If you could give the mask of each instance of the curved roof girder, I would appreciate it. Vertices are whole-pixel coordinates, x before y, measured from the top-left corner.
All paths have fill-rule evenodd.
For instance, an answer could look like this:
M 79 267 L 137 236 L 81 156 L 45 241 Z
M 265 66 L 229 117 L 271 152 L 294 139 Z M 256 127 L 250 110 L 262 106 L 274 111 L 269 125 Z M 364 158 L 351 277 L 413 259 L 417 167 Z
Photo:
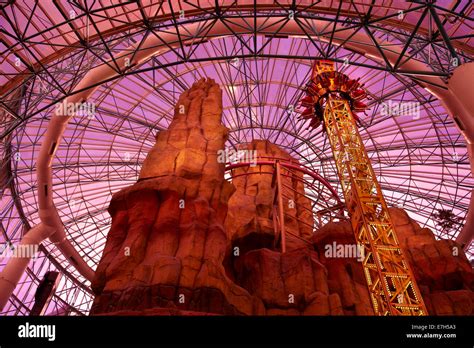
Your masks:
M 178 34 L 171 32 L 160 34 L 149 35 L 141 42 L 117 56 L 114 61 L 105 63 L 90 70 L 73 90 L 73 93 L 62 102 L 75 103 L 86 101 L 101 82 L 110 81 L 121 76 L 122 70 L 126 71 L 145 62 L 152 57 L 191 41 L 198 35 L 202 35 L 200 23 L 192 23 L 183 26 L 190 37 L 186 40 Z M 62 135 L 72 115 L 63 115 L 57 109 L 50 122 L 42 144 L 37 164 L 38 185 L 45 188 L 38 190 L 38 198 L 41 221 L 46 225 L 55 227 L 56 231 L 63 228 L 52 198 L 52 183 L 51 164 Z M 372 38 L 359 32 L 350 34 L 345 31 L 333 31 L 331 37 L 317 37 L 321 40 L 330 40 L 335 44 L 376 59 L 384 59 L 394 64 L 404 48 L 391 46 L 390 50 L 379 47 L 371 46 Z M 421 62 L 411 60 L 404 63 L 418 73 L 415 75 L 423 75 L 424 82 L 420 82 L 429 91 L 443 102 L 450 112 L 451 117 L 462 114 L 467 118 L 472 115 L 464 115 L 463 111 L 450 94 L 445 83 L 440 77 L 430 75 L 431 69 Z M 278 32 L 288 35 L 308 35 L 296 21 L 288 20 L 282 23 L 279 18 L 255 18 L 253 25 L 254 32 L 258 29 L 258 35 L 271 35 Z M 242 17 L 233 19 L 232 23 L 228 24 L 217 22 L 207 31 L 206 36 L 216 37 L 233 34 L 240 34 L 248 32 L 248 22 Z M 314 26 L 315 31 L 320 32 L 324 29 L 322 23 L 315 21 Z M 348 38 L 353 38 L 357 42 L 348 42 Z M 474 134 L 474 130 L 465 134 Z M 467 142 L 471 144 L 471 139 L 467 138 Z M 471 156 L 470 161 L 474 162 Z M 467 226 L 471 222 L 466 222 Z

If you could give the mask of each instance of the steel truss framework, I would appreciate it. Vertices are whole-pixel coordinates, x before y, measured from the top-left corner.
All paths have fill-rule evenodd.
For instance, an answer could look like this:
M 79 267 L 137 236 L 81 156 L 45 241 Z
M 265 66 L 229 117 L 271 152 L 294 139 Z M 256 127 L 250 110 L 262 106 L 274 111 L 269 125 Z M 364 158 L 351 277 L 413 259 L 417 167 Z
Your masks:
M 28 229 L 38 223 L 35 164 L 42 136 L 55 105 L 69 96 L 82 77 L 95 66 L 107 64 L 119 73 L 117 77 L 100 84 L 89 100 L 96 107 L 94 116 L 77 115 L 67 128 L 53 165 L 54 199 L 69 237 L 91 268 L 98 264 L 110 223 L 106 209 L 112 193 L 133 183 L 144 157 L 153 145 L 155 133 L 168 127 L 176 98 L 200 76 L 214 77 L 224 88 L 224 124 L 230 128 L 229 148 L 256 139 L 266 139 L 280 146 L 324 177 L 342 194 L 330 145 L 320 130 L 307 129 L 303 123 L 295 120 L 294 108 L 301 97 L 315 57 L 334 61 L 337 70 L 354 77 L 363 77 L 371 100 L 367 115 L 361 117 L 360 133 L 388 204 L 403 207 L 422 225 L 434 229 L 439 237 L 455 238 L 463 223 L 448 231 L 437 230 L 431 214 L 438 208 L 450 209 L 463 220 L 469 205 L 470 189 L 474 186 L 464 139 L 438 100 L 419 86 L 420 82 L 430 83 L 429 76 L 438 76 L 445 82 L 457 65 L 472 61 L 472 3 L 462 0 L 450 9 L 436 3 L 416 1 L 360 2 L 318 1 L 278 1 L 264 6 L 253 1 L 218 1 L 209 6 L 197 1 L 170 2 L 128 1 L 60 1 L 48 2 L 25 0 L 1 5 L 0 51 L 1 55 L 0 91 L 1 182 L 1 232 L 3 241 L 15 244 Z M 34 291 L 46 270 L 61 270 L 62 279 L 48 312 L 80 315 L 88 312 L 92 298 L 89 283 L 46 241 L 39 259 L 31 263 L 6 310 L 7 314 L 28 314 L 32 306 Z M 166 48 L 145 63 L 125 70 L 116 63 L 122 52 L 140 52 L 147 37 L 169 34 L 177 34 L 177 42 L 163 42 Z M 382 112 L 383 102 L 419 102 L 420 117 L 387 115 Z M 379 59 L 350 48 L 357 43 L 358 33 L 370 38 L 369 46 L 381 54 Z M 431 68 L 421 71 L 411 69 L 408 62 L 421 62 Z M 217 25 L 226 29 L 227 35 L 213 34 Z M 287 32 L 287 25 L 297 26 L 301 34 Z M 401 48 L 395 61 L 389 58 L 396 46 Z
M 323 112 L 324 124 L 334 157 L 341 185 L 356 241 L 365 251 L 363 266 L 369 292 L 375 315 L 427 315 L 427 311 L 409 264 L 404 256 L 396 235 L 388 207 L 357 128 L 356 119 L 353 114 L 348 100 L 337 92 L 333 92 L 328 95 Z M 317 73 L 334 72 L 333 64 L 316 62 Z
M 422 298 L 409 265 L 404 256 L 396 235 L 387 206 L 359 134 L 347 100 L 336 99 L 330 96 L 324 113 L 325 125 L 335 158 L 343 192 L 351 217 L 351 222 L 357 241 L 365 249 L 365 257 L 363 265 L 368 287 L 375 313 L 379 315 L 427 315 L 426 309 Z

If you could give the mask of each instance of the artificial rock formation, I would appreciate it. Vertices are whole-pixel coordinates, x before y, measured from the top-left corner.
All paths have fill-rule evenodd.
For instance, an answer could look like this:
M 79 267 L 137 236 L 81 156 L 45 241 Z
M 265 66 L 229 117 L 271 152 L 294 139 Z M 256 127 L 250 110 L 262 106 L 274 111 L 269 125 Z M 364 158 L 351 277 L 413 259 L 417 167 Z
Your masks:
M 328 273 L 327 281 L 329 292 L 337 304 L 337 312 L 330 313 L 336 315 L 374 315 L 361 262 L 357 255 L 344 255 L 345 257 L 338 257 L 333 254 L 327 255 L 328 246 L 355 246 L 355 237 L 349 220 L 340 222 L 330 222 L 315 232 L 313 239 L 314 247 L 318 253 L 320 262 L 324 265 Z
M 108 236 L 106 246 L 92 285 L 96 295 L 91 314 L 132 314 L 137 311 L 150 314 L 249 314 L 262 312 L 262 303 L 242 288 L 234 284 L 226 275 L 223 265 L 223 261 L 228 243 L 224 227 L 228 200 L 235 188 L 224 179 L 224 163 L 217 162 L 217 151 L 223 148 L 229 131 L 221 124 L 222 106 L 221 88 L 213 81 L 204 79 L 197 82 L 178 99 L 173 120 L 167 130 L 159 133 L 154 147 L 148 155 L 142 168 L 139 182 L 114 194 L 109 209 L 112 219 L 112 226 Z
M 451 240 L 436 240 L 430 229 L 421 227 L 409 217 L 404 210 L 397 208 L 391 208 L 390 212 L 394 222 L 399 240 L 411 265 L 427 309 L 430 315 L 474 315 L 474 273 L 471 265 L 459 244 Z
M 433 233 L 427 228 L 422 228 L 401 208 L 388 208 L 401 246 L 411 266 L 428 311 L 429 315 L 474 315 L 474 273 L 470 264 L 461 248 L 456 242 L 449 240 L 436 240 Z M 344 245 L 355 243 L 355 239 L 349 222 L 328 223 L 315 233 L 313 240 L 315 248 L 318 252 L 320 261 L 325 265 L 328 271 L 328 285 L 330 294 L 337 294 L 341 301 L 343 315 L 373 315 L 362 267 L 356 258 L 331 258 L 325 257 L 325 247 L 333 243 Z
M 324 266 L 319 262 L 317 253 L 312 248 L 311 240 L 313 233 L 313 217 L 310 200 L 304 195 L 303 173 L 281 167 L 281 175 L 283 203 L 285 214 L 284 220 L 286 233 L 286 253 L 281 254 L 281 236 L 274 226 L 275 184 L 272 180 L 275 169 L 272 164 L 240 167 L 233 170 L 232 182 L 236 190 L 229 201 L 229 211 L 225 225 L 231 248 L 227 257 L 226 267 L 231 278 L 238 284 L 263 301 L 266 315 L 329 315 L 327 272 Z M 262 140 L 256 140 L 251 143 L 242 145 L 239 149 L 254 151 L 260 161 L 277 159 L 287 163 L 299 164 L 288 153 L 270 142 Z M 234 255 L 237 247 L 238 255 Z
M 355 245 L 354 234 L 348 221 L 329 223 L 313 233 L 312 217 L 308 210 L 310 202 L 304 195 L 304 188 L 299 179 L 284 171 L 285 196 L 287 239 L 287 253 L 281 253 L 281 236 L 273 228 L 273 189 L 270 175 L 263 172 L 273 172 L 273 166 L 267 165 L 234 169 L 232 184 L 224 179 L 225 164 L 218 161 L 218 151 L 224 149 L 228 131 L 221 123 L 222 105 L 220 87 L 211 80 L 200 80 L 180 97 L 169 129 L 160 132 L 143 166 L 137 183 L 114 194 L 109 209 L 113 222 L 92 286 L 96 295 L 91 314 L 120 315 L 373 315 L 361 263 L 356 257 L 335 257 L 326 253 L 327 247 L 334 244 Z M 402 209 L 391 208 L 390 213 L 402 246 L 412 266 L 430 315 L 474 314 L 474 277 L 471 266 L 457 244 L 451 241 L 436 240 L 429 229 L 419 227 Z M 241 148 L 256 150 L 259 157 L 277 157 L 289 162 L 298 162 L 281 149 L 265 141 L 255 141 Z
M 232 183 L 236 189 L 229 201 L 229 209 L 225 226 L 228 237 L 233 247 L 238 247 L 245 253 L 248 243 L 254 250 L 258 244 L 262 248 L 276 249 L 280 250 L 281 237 L 278 230 L 276 236 L 273 219 L 274 194 L 276 183 L 272 181 L 275 170 L 274 165 L 270 164 L 264 165 L 254 165 L 239 167 L 232 170 Z M 311 208 L 311 201 L 304 195 L 303 173 L 289 170 L 282 166 L 281 173 L 283 204 L 285 212 L 286 246 L 288 250 L 297 249 L 306 246 L 304 240 L 309 244 L 313 233 L 313 214 Z M 241 145 L 238 151 L 249 151 L 262 161 L 270 161 L 278 159 L 284 162 L 298 164 L 288 153 L 277 146 L 265 140 L 255 140 L 250 143 Z

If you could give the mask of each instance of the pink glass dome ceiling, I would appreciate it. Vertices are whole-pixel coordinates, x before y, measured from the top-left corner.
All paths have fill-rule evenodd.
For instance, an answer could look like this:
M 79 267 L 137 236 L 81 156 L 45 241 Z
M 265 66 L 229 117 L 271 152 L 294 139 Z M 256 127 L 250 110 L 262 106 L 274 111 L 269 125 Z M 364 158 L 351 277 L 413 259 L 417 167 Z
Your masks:
M 150 5 L 149 1 L 128 2 L 94 1 L 84 7 L 78 4 L 19 1 L 2 7 L 2 25 L 0 49 L 2 53 L 0 129 L 2 144 L 1 242 L 17 243 L 26 230 L 39 223 L 36 178 L 36 163 L 42 138 L 57 102 L 63 100 L 92 68 L 105 64 L 116 70 L 115 60 L 125 53 L 140 52 L 147 38 L 173 35 L 180 38 L 174 43 L 162 40 L 162 48 L 151 58 L 107 81 L 100 81 L 88 101 L 95 109 L 94 115 L 78 114 L 70 120 L 53 162 L 53 198 L 69 239 L 90 267 L 95 268 L 101 256 L 111 219 L 106 210 L 112 194 L 136 181 L 143 160 L 153 145 L 156 133 L 168 127 L 177 97 L 201 77 L 212 77 L 222 86 L 224 107 L 223 122 L 231 130 L 227 147 L 258 139 L 266 139 L 282 147 L 306 166 L 323 175 L 339 192 L 338 181 L 328 141 L 321 129 L 307 129 L 307 123 L 298 120 L 294 111 L 303 94 L 315 58 L 333 59 L 338 69 L 353 78 L 360 78 L 371 97 L 366 115 L 360 114 L 362 136 L 389 205 L 402 207 L 423 226 L 429 227 L 441 237 L 455 239 L 464 225 L 474 184 L 465 139 L 443 105 L 425 86 L 434 77 L 446 82 L 455 67 L 472 61 L 472 4 L 468 1 L 438 1 L 436 7 L 402 1 L 356 2 L 322 1 L 313 5 L 308 1 L 296 1 L 296 7 L 290 7 L 292 1 L 236 1 L 219 1 L 219 7 L 207 2 L 176 2 Z M 38 259 L 31 263 L 5 310 L 6 315 L 28 314 L 34 301 L 34 291 L 46 270 L 61 270 L 61 282 L 47 312 L 51 314 L 86 314 L 90 308 L 92 296 L 89 284 L 50 242 L 45 241 Z M 448 209 L 463 220 L 448 234 L 442 234 L 431 216 L 437 209 Z M 418 105 L 419 115 L 386 115 L 384 104 Z M 351 33 L 363 34 L 371 40 L 365 53 L 353 48 L 361 43 Z M 404 50 L 394 65 L 387 57 L 396 46 Z M 416 61 L 431 68 L 420 73 L 407 63 Z M 378 57 L 369 53 L 371 48 L 382 53 Z M 349 32 L 346 42 L 337 39 Z M 1 259 L 0 270 L 7 260 Z M 472 246 L 467 253 L 472 258 Z

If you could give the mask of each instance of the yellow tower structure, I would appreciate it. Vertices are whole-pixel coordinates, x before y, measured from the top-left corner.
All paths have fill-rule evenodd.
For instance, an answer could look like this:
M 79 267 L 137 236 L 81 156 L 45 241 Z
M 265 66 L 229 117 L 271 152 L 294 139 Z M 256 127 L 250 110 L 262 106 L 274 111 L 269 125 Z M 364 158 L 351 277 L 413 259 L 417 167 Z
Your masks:
M 358 130 L 353 110 L 366 106 L 360 103 L 361 96 L 365 97 L 365 90 L 362 94 L 357 81 L 351 80 L 345 75 L 335 71 L 333 62 L 325 61 L 318 61 L 313 70 L 312 80 L 308 90 L 308 96 L 302 101 L 309 107 L 301 116 L 307 119 L 314 118 L 319 119 L 311 122 L 313 126 L 322 122 L 328 135 L 343 193 L 350 217 L 356 241 L 364 249 L 363 267 L 375 315 L 428 315 L 412 271 L 399 244 L 385 200 Z

